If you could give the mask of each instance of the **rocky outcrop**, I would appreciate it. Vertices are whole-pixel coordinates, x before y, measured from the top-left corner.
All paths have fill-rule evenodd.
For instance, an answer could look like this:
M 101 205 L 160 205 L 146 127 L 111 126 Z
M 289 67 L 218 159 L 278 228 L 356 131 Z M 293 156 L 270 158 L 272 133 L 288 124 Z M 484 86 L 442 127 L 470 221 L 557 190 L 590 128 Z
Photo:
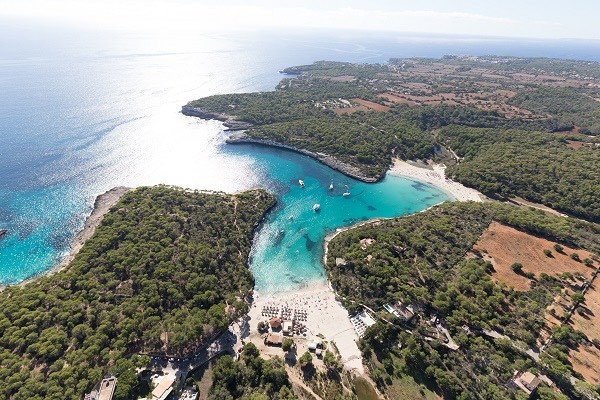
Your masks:
M 6 235 L 8 234 L 8 230 L 6 229 L 0 229 L 0 239 L 1 239 Z
M 229 130 L 241 130 L 248 129 L 254 125 L 244 121 L 237 120 L 236 117 L 228 115 L 223 113 L 219 113 L 207 111 L 197 107 L 194 107 L 188 104 L 183 106 L 181 113 L 187 116 L 192 116 L 208 120 L 214 119 L 223 122 L 224 126 Z
M 382 179 L 383 175 L 376 177 L 367 176 L 361 172 L 358 168 L 341 161 L 332 156 L 322 153 L 317 153 L 302 149 L 297 148 L 293 146 L 280 143 L 269 140 L 258 139 L 250 137 L 243 133 L 232 136 L 225 141 L 229 144 L 254 144 L 282 148 L 302 154 L 312 158 L 331 168 L 351 177 L 364 182 L 371 183 L 376 182 Z

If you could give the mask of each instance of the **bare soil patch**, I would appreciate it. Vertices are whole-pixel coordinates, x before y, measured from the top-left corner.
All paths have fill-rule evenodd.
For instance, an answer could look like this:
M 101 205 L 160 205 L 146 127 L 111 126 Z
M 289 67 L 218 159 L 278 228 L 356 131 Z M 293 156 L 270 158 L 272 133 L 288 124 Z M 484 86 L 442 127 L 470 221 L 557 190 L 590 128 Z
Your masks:
M 381 112 L 385 112 L 389 111 L 390 107 L 386 106 L 373 102 L 357 98 L 353 98 L 352 101 L 358 104 L 374 111 Z
M 573 315 L 571 319 L 575 329 L 582 331 L 591 340 L 596 339 L 600 340 L 600 292 L 598 278 L 596 278 L 593 284 L 587 292 L 584 301 L 579 307 L 581 307 L 582 315 L 578 310 Z M 600 362 L 599 364 L 598 363 L 600 369 Z
M 384 93 L 379 96 L 391 102 L 401 104 L 406 104 L 409 106 L 417 106 L 420 104 L 414 101 L 413 101 L 401 96 L 389 93 Z
M 503 282 L 509 286 L 513 286 L 516 290 L 525 291 L 530 289 L 530 281 L 522 275 L 514 272 L 511 267 L 515 262 L 522 263 L 524 272 L 532 272 L 537 279 L 541 273 L 552 275 L 568 272 L 574 274 L 578 273 L 587 278 L 591 277 L 594 268 L 586 267 L 583 263 L 573 260 L 569 255 L 573 253 L 578 253 L 581 259 L 592 256 L 588 251 L 577 250 L 564 246 L 564 254 L 557 253 L 553 247 L 555 243 L 545 239 L 534 236 L 493 221 L 474 246 L 473 250 L 486 256 L 493 263 L 495 271 L 492 275 L 493 280 Z M 552 256 L 548 257 L 543 252 L 547 249 L 552 251 Z
M 593 384 L 600 384 L 600 351 L 594 346 L 581 345 L 575 350 L 571 350 L 569 353 L 569 360 L 572 364 L 574 370 L 582 375 L 586 382 Z
M 362 111 L 366 112 L 370 111 L 370 109 L 366 107 L 362 106 L 352 106 L 354 107 L 336 108 L 332 110 L 338 116 L 346 114 L 351 114 L 358 111 Z
M 356 78 L 355 76 L 347 75 L 343 75 L 339 76 L 336 76 L 328 78 L 332 81 L 341 82 L 351 82 L 355 80 L 356 80 Z

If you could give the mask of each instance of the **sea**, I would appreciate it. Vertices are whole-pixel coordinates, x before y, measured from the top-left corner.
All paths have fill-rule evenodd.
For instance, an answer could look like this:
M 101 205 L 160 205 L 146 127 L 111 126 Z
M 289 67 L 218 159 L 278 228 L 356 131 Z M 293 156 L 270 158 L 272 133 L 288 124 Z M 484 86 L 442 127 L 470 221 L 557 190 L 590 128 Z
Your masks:
M 447 54 L 539 56 L 599 60 L 600 46 L 597 42 L 564 40 L 558 41 L 389 33 L 331 31 L 262 31 L 218 33 L 195 32 L 184 36 L 162 32 L 96 31 L 90 28 L 69 28 L 27 20 L 1 19 L 0 24 L 0 228 L 9 231 L 0 241 L 0 285 L 12 285 L 49 271 L 68 253 L 70 244 L 91 211 L 96 196 L 116 186 L 168 184 L 188 188 L 234 192 L 261 186 L 277 196 L 278 203 L 257 233 L 249 262 L 259 292 L 282 291 L 326 279 L 321 260 L 325 235 L 338 229 L 367 219 L 406 215 L 452 198 L 426 183 L 390 176 L 375 185 L 358 182 L 301 155 L 277 149 L 247 145 L 226 145 L 228 134 L 218 121 L 206 121 L 181 115 L 181 106 L 191 100 L 213 94 L 273 90 L 282 77 L 279 71 L 288 66 L 312 63 L 317 60 L 384 63 L 391 57 L 437 57 Z M 320 204 L 320 212 L 313 211 L 314 204 Z

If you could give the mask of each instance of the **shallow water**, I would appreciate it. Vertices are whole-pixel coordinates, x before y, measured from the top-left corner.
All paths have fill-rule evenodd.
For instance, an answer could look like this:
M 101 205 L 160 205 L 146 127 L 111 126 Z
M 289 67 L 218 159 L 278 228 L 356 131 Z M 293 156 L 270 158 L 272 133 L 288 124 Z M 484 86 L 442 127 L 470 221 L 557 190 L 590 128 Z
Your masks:
M 252 145 L 236 145 L 227 150 L 252 154 L 259 172 L 265 180 L 261 183 L 277 195 L 278 205 L 269 215 L 256 237 L 250 262 L 256 281 L 256 290 L 263 292 L 278 291 L 300 286 L 310 282 L 324 279 L 324 272 L 321 262 L 323 254 L 323 241 L 327 233 L 358 222 L 379 217 L 392 217 L 416 212 L 449 199 L 448 195 L 429 185 L 396 176 L 388 176 L 380 182 L 372 184 L 356 181 L 304 156 L 289 151 Z M 312 210 L 315 204 L 321 205 L 319 211 Z M 299 184 L 299 180 L 304 181 L 304 188 Z M 342 196 L 347 191 L 350 196 Z M 333 183 L 333 190 L 328 189 Z
M 304 64 L 323 59 L 358 62 L 384 62 L 392 56 L 440 56 L 446 54 L 505 54 L 597 59 L 600 52 L 594 43 L 548 42 L 517 40 L 436 37 L 429 35 L 384 35 L 344 32 L 207 34 L 180 36 L 158 31 L 150 34 L 69 30 L 63 27 L 35 25 L 33 21 L 0 19 L 0 227 L 10 231 L 0 242 L 0 284 L 13 284 L 47 271 L 61 259 L 77 231 L 81 229 L 97 195 L 117 186 L 137 186 L 164 183 L 190 188 L 235 191 L 261 186 L 278 195 L 279 203 L 260 232 L 253 253 L 252 264 L 259 290 L 274 290 L 321 278 L 321 242 L 326 232 L 367 218 L 392 216 L 417 211 L 443 200 L 444 195 L 429 187 L 391 177 L 375 185 L 362 184 L 345 177 L 305 157 L 284 151 L 248 146 L 227 146 L 220 122 L 185 117 L 178 112 L 187 101 L 218 93 L 272 90 L 282 77 L 276 72 L 290 65 Z M 349 186 L 352 195 L 348 199 L 340 196 L 344 184 Z M 278 244 L 271 243 L 280 229 L 285 231 Z M 317 215 L 311 208 L 317 201 L 323 207 Z M 297 179 L 306 181 L 306 189 L 299 190 Z M 332 181 L 336 187 L 332 194 L 326 189 Z

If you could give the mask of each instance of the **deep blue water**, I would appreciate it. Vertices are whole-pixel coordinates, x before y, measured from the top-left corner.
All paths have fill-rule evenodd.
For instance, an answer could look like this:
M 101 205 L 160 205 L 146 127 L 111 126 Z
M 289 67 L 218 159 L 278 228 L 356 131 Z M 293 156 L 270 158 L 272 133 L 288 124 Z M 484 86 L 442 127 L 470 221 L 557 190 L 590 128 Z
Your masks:
M 327 231 L 367 218 L 391 216 L 414 212 L 445 199 L 437 190 L 398 178 L 389 178 L 377 185 L 365 185 L 349 179 L 309 159 L 291 153 L 249 146 L 226 146 L 220 123 L 184 117 L 178 111 L 189 100 L 217 93 L 272 90 L 281 78 L 277 70 L 322 59 L 361 62 L 384 62 L 391 57 L 478 54 L 527 55 L 598 60 L 600 54 L 598 42 L 516 40 L 416 35 L 317 32 L 222 34 L 201 34 L 182 37 L 163 34 L 131 34 L 68 30 L 54 26 L 33 25 L 27 21 L 0 20 L 0 226 L 10 232 L 0 243 L 0 284 L 12 284 L 47 271 L 68 251 L 69 244 L 89 213 L 95 196 L 117 185 L 135 186 L 164 183 L 193 188 L 232 191 L 261 186 L 277 194 L 280 202 L 258 237 L 251 261 L 259 289 L 270 290 L 323 276 L 320 265 L 321 241 Z M 346 199 L 339 195 L 343 185 L 348 185 L 353 195 Z M 318 201 L 323 208 L 319 214 L 314 213 L 311 206 Z M 296 180 L 304 179 L 308 186 L 301 192 Z M 334 194 L 326 189 L 334 181 Z M 282 238 L 273 235 L 283 229 Z

